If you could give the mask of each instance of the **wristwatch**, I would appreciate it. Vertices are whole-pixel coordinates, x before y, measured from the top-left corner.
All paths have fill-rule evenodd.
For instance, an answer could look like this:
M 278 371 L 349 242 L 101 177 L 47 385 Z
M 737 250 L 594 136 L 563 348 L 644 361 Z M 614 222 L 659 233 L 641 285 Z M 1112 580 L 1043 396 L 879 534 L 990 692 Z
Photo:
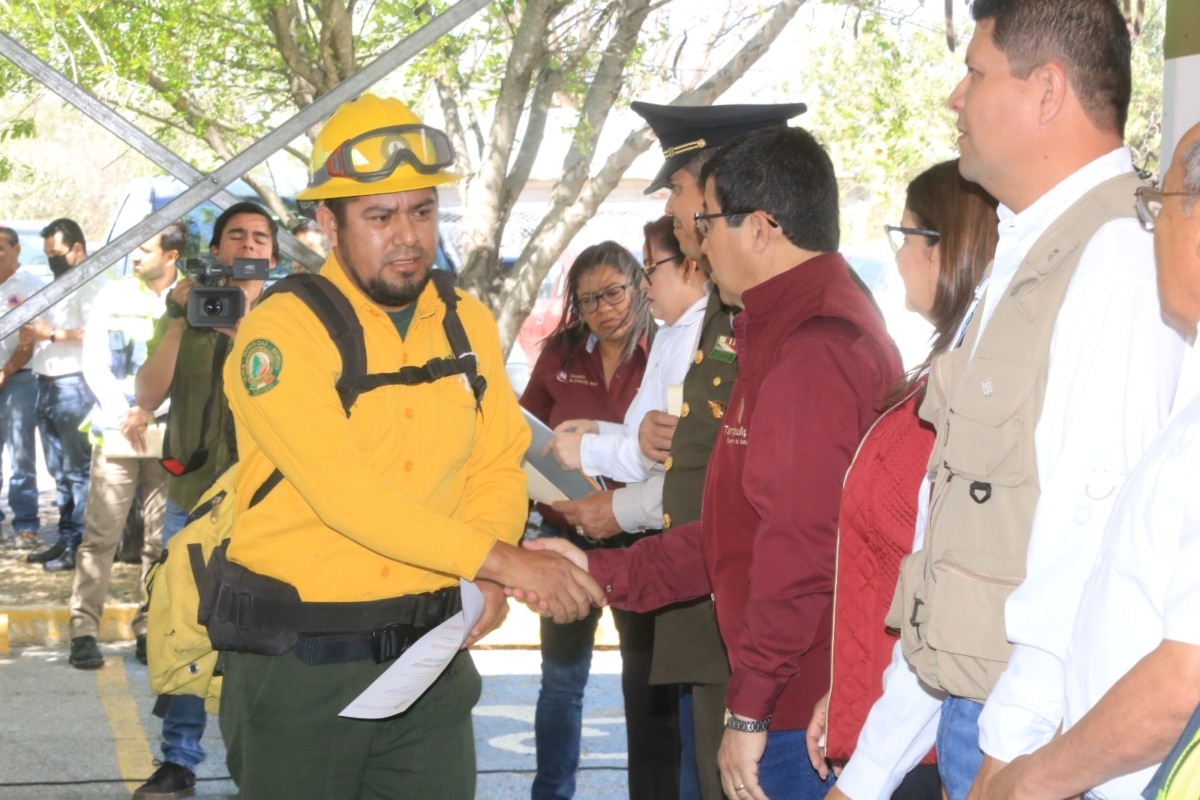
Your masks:
M 165 302 L 167 316 L 172 319 L 184 317 L 186 312 L 184 307 L 168 295 Z
M 771 719 L 771 714 L 762 720 L 750 720 L 738 719 L 726 708 L 724 716 L 724 727 L 731 730 L 747 733 L 759 733 L 768 731 Z

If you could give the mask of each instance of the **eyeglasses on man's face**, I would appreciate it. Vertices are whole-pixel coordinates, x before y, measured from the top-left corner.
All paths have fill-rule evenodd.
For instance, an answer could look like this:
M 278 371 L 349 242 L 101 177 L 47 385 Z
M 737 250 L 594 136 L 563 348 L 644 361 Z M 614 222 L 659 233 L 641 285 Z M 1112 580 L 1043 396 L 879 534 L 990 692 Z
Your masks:
M 677 254 L 653 261 L 647 259 L 643 261 L 643 272 L 646 278 L 650 279 L 655 270 L 661 265 L 685 258 L 682 254 Z
M 1144 186 L 1139 188 L 1135 191 L 1136 203 L 1136 208 L 1140 222 L 1145 230 L 1153 231 L 1163 205 L 1163 198 L 1175 196 L 1182 197 L 1200 197 L 1200 193 L 1190 192 L 1164 192 L 1154 187 Z
M 747 211 L 742 212 L 719 212 L 703 214 L 699 212 L 694 213 L 694 222 L 697 230 L 701 236 L 707 237 L 711 232 L 712 228 L 711 221 L 715 219 L 739 217 L 745 216 L 753 212 Z
M 940 237 L 939 232 L 928 229 L 902 226 L 889 224 L 884 226 L 890 245 L 894 253 L 898 253 L 906 242 L 909 235 L 917 235 L 927 237 L 930 246 L 937 243 Z
M 632 284 L 628 282 L 607 287 L 599 292 L 576 295 L 576 304 L 583 315 L 594 313 L 598 308 L 601 300 L 610 307 L 619 305 L 625 298 Z

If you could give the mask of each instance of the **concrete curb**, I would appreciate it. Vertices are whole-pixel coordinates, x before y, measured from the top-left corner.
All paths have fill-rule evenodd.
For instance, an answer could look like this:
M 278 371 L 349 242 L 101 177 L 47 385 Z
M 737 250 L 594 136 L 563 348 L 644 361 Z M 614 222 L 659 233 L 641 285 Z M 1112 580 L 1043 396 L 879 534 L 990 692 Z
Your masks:
M 69 610 L 64 606 L 13 606 L 0 608 L 0 656 L 8 656 L 9 647 L 58 644 L 69 642 Z M 540 628 L 539 617 L 522 604 L 509 600 L 510 611 L 503 625 L 483 639 L 476 647 L 502 649 L 537 649 L 540 645 Z M 107 604 L 102 615 L 99 640 L 105 642 L 131 641 L 134 637 L 130 624 L 137 612 L 137 604 Z M 617 648 L 619 640 L 609 610 L 605 609 L 597 627 L 595 643 L 598 648 Z

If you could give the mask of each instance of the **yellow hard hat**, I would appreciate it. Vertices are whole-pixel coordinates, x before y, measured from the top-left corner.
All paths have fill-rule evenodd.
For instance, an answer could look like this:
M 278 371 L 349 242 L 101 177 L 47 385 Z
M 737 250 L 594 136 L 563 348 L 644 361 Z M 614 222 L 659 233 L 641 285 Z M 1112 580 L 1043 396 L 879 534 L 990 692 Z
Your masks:
M 314 144 L 310 165 L 308 186 L 296 195 L 297 200 L 307 201 L 380 194 L 428 188 L 459 180 L 461 176 L 447 170 L 455 161 L 453 146 L 444 132 L 426 125 L 400 100 L 365 94 L 356 99 L 342 104 L 321 130 Z

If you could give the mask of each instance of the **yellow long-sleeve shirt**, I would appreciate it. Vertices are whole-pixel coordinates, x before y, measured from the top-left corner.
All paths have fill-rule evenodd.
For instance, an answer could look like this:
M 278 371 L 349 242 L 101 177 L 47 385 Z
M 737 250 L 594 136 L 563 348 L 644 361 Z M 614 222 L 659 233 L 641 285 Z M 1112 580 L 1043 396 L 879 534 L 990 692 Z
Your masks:
M 495 541 L 518 542 L 528 510 L 525 479 L 520 463 L 531 438 L 506 375 L 495 323 L 488 309 L 461 290 L 458 311 L 487 386 L 480 415 L 464 375 L 419 385 L 383 387 L 360 395 L 348 419 L 333 385 L 341 370 L 341 357 L 322 324 L 299 298 L 286 294 L 271 298 L 243 318 L 225 370 L 225 386 L 236 423 L 239 457 L 236 520 L 228 555 L 232 561 L 294 585 L 305 601 L 360 601 L 432 591 L 457 584 L 458 576 L 473 578 Z M 351 282 L 332 254 L 321 271 L 349 298 L 363 327 L 369 374 L 422 365 L 431 358 L 453 356 L 442 325 L 446 309 L 431 282 L 418 299 L 414 317 L 403 341 L 390 319 Z M 248 508 L 250 497 L 277 466 L 286 478 L 253 508 Z

